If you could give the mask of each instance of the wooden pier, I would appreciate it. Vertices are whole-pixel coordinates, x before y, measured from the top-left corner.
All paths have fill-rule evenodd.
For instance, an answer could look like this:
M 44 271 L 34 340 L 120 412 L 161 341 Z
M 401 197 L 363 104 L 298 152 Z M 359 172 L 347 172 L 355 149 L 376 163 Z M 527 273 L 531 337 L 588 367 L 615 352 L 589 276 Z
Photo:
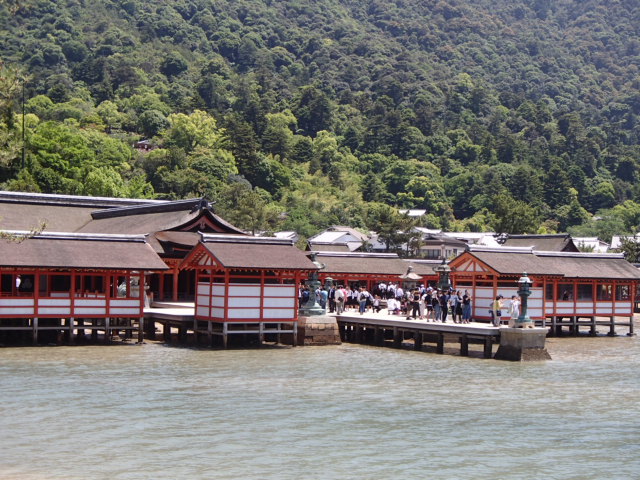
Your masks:
M 484 358 L 492 358 L 493 352 L 493 345 L 499 343 L 500 329 L 486 324 L 478 323 L 461 324 L 428 322 L 423 320 L 407 320 L 393 315 L 367 314 L 363 315 L 346 313 L 337 317 L 342 342 L 355 343 L 401 348 L 403 341 L 412 339 L 414 350 L 421 351 L 426 343 L 434 343 L 436 353 L 444 354 L 446 342 L 460 343 L 460 356 L 469 356 L 469 344 L 482 344 L 482 354 Z
M 535 320 L 535 325 L 545 328 L 549 328 L 548 336 L 562 336 L 568 333 L 571 336 L 579 336 L 581 328 L 588 329 L 588 334 L 592 336 L 597 336 L 597 326 L 608 327 L 608 336 L 617 336 L 616 327 L 627 327 L 628 331 L 627 336 L 634 336 L 634 317 L 597 316 L 589 315 L 580 315 L 566 316 L 549 316 L 542 320 Z
M 100 318 L 37 318 L 28 318 L 0 319 L 0 345 L 9 344 L 65 344 L 72 345 L 78 343 L 109 343 L 115 336 L 125 340 L 132 340 L 136 335 L 138 343 L 143 341 L 144 320 L 135 318 L 114 318 L 110 317 Z
M 145 333 L 148 339 L 155 340 L 155 324 L 159 323 L 163 329 L 163 340 L 169 344 L 172 340 L 172 331 L 177 328 L 178 343 L 183 344 L 188 343 L 188 334 L 193 334 L 195 343 L 199 344 L 202 338 L 206 338 L 206 343 L 210 346 L 219 346 L 227 349 L 230 337 L 240 338 L 245 345 L 256 339 L 259 346 L 267 340 L 273 340 L 276 344 L 285 342 L 297 346 L 297 322 L 268 321 L 234 322 L 218 322 L 195 320 L 195 307 L 193 303 L 159 302 L 154 304 L 152 308 L 145 309 L 145 317 L 148 327 Z

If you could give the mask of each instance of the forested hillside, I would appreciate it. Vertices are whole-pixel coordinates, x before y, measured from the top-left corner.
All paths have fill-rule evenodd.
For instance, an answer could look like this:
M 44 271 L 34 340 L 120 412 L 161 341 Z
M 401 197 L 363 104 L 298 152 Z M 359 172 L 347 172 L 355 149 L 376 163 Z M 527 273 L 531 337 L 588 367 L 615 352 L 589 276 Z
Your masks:
M 204 195 L 215 200 L 218 211 L 233 223 L 250 230 L 293 229 L 308 236 L 333 223 L 393 232 L 407 222 L 390 207 L 427 208 L 426 227 L 523 233 L 563 231 L 607 237 L 640 230 L 639 144 L 640 86 L 640 4 L 635 0 L 296 0 L 282 1 L 260 0 L 3 0 L 0 5 L 0 181 L 4 189 L 90 195 L 177 198 Z M 135 141 L 148 138 L 155 149 L 145 153 L 131 148 Z M 26 116 L 22 117 L 23 92 Z

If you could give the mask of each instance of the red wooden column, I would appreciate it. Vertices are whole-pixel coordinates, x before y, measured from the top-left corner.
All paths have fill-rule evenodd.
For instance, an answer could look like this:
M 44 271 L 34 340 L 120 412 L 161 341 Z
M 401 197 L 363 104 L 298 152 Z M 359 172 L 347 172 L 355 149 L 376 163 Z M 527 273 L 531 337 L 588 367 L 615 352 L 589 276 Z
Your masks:
M 40 285 L 40 271 L 35 271 L 33 275 L 34 280 L 33 281 L 33 290 L 34 312 L 34 316 L 36 319 L 39 317 L 39 313 Z
M 69 342 L 72 343 L 73 341 L 73 326 L 75 323 L 75 318 L 76 316 L 75 311 L 76 289 L 76 271 L 72 269 L 71 274 L 70 297 L 70 313 L 69 324 L 70 328 L 69 329 Z
M 226 268 L 224 271 L 224 299 L 225 297 L 224 304 L 224 317 L 222 321 L 227 322 L 229 318 L 228 314 L 229 302 L 229 290 L 230 276 L 229 272 Z
M 299 302 L 299 295 L 298 297 L 299 289 L 298 291 L 301 281 L 301 273 L 297 270 L 294 275 L 295 293 L 295 319 L 298 320 L 298 311 L 300 307 Z
M 213 287 L 215 279 L 216 272 L 212 266 L 211 269 L 207 272 L 209 272 L 209 287 L 210 285 L 209 294 L 209 306 L 210 304 L 209 313 L 209 319 L 213 319 Z
M 265 315 L 264 309 L 265 287 L 265 271 L 261 269 L 260 274 L 260 302 L 259 306 L 260 312 L 260 317 L 263 321 L 264 319 L 264 313 Z
M 174 302 L 178 302 L 178 287 L 179 273 L 178 269 L 175 265 L 172 269 L 172 277 L 173 281 L 172 290 L 172 298 Z
M 146 276 L 145 272 L 141 271 L 139 278 L 139 285 L 140 315 L 138 321 L 139 322 L 138 329 L 138 343 L 143 343 L 144 337 L 144 313 L 145 299 L 146 293 L 144 288 L 146 281 Z

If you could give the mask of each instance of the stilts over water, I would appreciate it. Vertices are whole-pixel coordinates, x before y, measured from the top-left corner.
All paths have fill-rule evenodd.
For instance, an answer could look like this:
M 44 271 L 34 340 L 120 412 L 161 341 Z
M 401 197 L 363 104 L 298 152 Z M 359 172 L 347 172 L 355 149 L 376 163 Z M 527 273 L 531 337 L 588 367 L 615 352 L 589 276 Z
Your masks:
M 343 301 L 348 310 L 354 291 L 369 291 L 371 304 L 379 312 L 391 299 L 376 290 L 382 283 L 399 285 L 395 293 L 436 288 L 449 288 L 467 291 L 470 299 L 467 321 L 486 322 L 503 312 L 492 305 L 495 297 L 511 298 L 518 289 L 518 279 L 525 270 L 531 279 L 528 313 L 534 325 L 548 330 L 549 335 L 597 334 L 603 325 L 612 336 L 620 326 L 633 335 L 633 314 L 640 272 L 619 255 L 539 251 L 531 247 L 469 248 L 448 263 L 421 259 L 403 259 L 394 254 L 318 251 L 315 264 L 289 240 L 251 236 L 218 217 L 207 200 L 159 201 L 0 192 L 0 217 L 5 228 L 21 241 L 0 241 L 0 343 L 73 343 L 121 338 L 142 341 L 155 335 L 156 322 L 164 327 L 167 337 L 176 328 L 182 341 L 191 332 L 199 344 L 226 346 L 230 337 L 304 345 L 298 339 L 302 284 L 314 271 L 318 278 L 317 292 L 330 314 L 335 307 L 335 288 L 340 285 L 352 292 Z M 496 336 L 465 333 L 462 342 L 491 338 Z M 29 228 L 44 220 L 48 230 L 30 235 Z M 316 321 L 319 331 L 330 323 Z M 431 339 L 416 335 L 415 342 Z M 395 299 L 402 305 L 404 294 Z M 348 335 L 344 320 L 342 334 Z

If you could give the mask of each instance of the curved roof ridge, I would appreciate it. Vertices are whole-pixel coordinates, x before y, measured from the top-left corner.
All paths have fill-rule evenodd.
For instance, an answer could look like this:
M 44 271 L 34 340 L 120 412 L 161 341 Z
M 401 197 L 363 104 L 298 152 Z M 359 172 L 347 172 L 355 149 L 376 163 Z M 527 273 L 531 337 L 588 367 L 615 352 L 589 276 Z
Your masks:
M 202 197 L 197 199 L 191 199 L 172 201 L 165 201 L 159 204 L 149 204 L 128 206 L 96 211 L 91 214 L 93 219 L 111 218 L 123 216 L 150 213 L 158 213 L 182 210 L 190 206 L 194 209 L 212 209 L 209 202 Z

